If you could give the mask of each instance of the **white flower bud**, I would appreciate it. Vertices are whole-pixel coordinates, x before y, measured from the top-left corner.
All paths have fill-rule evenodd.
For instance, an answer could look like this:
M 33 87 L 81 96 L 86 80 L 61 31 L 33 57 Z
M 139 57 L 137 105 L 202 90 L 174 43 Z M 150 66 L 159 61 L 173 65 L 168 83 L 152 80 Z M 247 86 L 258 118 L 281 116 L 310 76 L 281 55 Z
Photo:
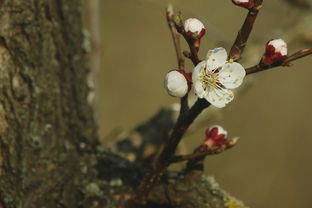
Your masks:
M 264 64 L 270 65 L 274 63 L 284 61 L 287 57 L 287 45 L 285 41 L 281 39 L 275 39 L 270 41 L 269 41 L 266 46 L 266 50 L 262 60 Z
M 243 3 L 247 3 L 251 1 L 249 0 L 232 0 L 236 3 L 239 4 Z
M 195 33 L 197 33 L 198 36 L 196 37 L 201 38 L 205 33 L 205 28 L 202 22 L 195 18 L 191 18 L 187 19 L 184 23 L 184 26 L 186 33 L 192 36 Z
M 249 9 L 253 7 L 254 5 L 254 1 L 252 0 L 232 0 L 232 1 L 235 5 Z
M 174 70 L 169 72 L 168 72 L 165 78 L 164 82 L 164 86 L 167 91 L 169 95 L 176 97 L 184 97 L 188 92 L 189 88 L 188 83 L 184 75 L 178 71 Z
M 212 126 L 208 129 L 206 131 L 206 137 L 204 141 L 204 145 L 206 145 L 210 148 L 214 146 L 218 146 L 223 145 L 228 141 L 228 135 L 227 131 L 224 130 L 222 126 L 217 125 L 213 125 L 215 126 Z
M 214 125 L 212 126 L 208 129 L 206 131 L 206 136 L 209 137 L 213 137 L 223 134 L 226 138 L 228 134 L 226 130 L 223 130 L 225 129 L 221 126 L 217 125 Z
M 273 46 L 275 50 L 275 53 L 279 53 L 283 56 L 286 56 L 287 54 L 287 46 L 286 42 L 282 39 L 277 39 L 269 41 L 267 45 L 269 46 Z

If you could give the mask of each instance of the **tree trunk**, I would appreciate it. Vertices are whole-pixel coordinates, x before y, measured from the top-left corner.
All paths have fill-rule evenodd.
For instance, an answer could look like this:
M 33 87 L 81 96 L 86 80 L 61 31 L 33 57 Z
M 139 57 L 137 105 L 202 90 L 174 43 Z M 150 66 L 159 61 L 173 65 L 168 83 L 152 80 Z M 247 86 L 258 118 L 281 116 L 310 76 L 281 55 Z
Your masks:
M 91 108 L 87 103 L 88 87 L 86 82 L 88 71 L 85 59 L 87 49 L 89 44 L 83 33 L 81 0 L 0 0 L 0 208 L 31 207 L 62 208 L 83 207 L 105 207 L 112 208 L 129 198 L 149 167 L 146 161 L 150 161 L 161 145 L 165 142 L 169 132 L 173 125 L 173 109 L 163 110 L 149 121 L 137 127 L 132 134 L 115 144 L 115 152 L 121 152 L 128 160 L 100 148 L 96 132 L 97 131 Z M 233 203 L 231 197 L 218 188 L 214 180 L 205 177 L 200 171 L 183 176 L 170 178 L 170 174 L 165 174 L 163 179 L 152 192 L 147 207 L 174 207 L 178 208 L 201 207 L 219 208 L 230 207 L 225 205 L 227 201 Z
M 81 6 L 79 0 L 53 0 L 49 1 L 41 0 L 1 0 L 0 5 L 0 116 L 0 200 L 3 207 L 54 207 L 58 203 L 67 203 L 71 200 L 65 197 L 74 198 L 76 193 L 67 194 L 67 190 L 76 190 L 71 188 L 77 184 L 77 179 L 73 173 L 80 170 L 81 165 L 84 161 L 83 156 L 77 151 L 77 147 L 84 147 L 85 143 L 96 140 L 96 129 L 91 110 L 87 103 L 88 88 L 86 82 L 86 76 L 88 72 L 85 62 L 85 46 L 86 40 L 83 35 L 82 27 Z

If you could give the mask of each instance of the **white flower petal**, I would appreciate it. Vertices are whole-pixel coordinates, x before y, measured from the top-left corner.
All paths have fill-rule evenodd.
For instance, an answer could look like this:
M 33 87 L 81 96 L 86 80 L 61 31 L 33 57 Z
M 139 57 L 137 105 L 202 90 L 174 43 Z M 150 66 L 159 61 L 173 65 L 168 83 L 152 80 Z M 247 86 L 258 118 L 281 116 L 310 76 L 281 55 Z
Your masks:
M 204 72 L 206 64 L 206 61 L 203 61 L 198 64 L 197 65 L 194 69 L 192 75 L 192 79 L 194 90 L 196 94 L 199 98 L 203 98 L 206 94 L 206 92 L 201 81 L 200 77 Z
M 225 49 L 220 47 L 221 48 L 216 48 L 212 50 L 209 50 L 206 57 L 207 65 L 207 70 L 211 71 L 223 66 L 226 63 L 227 59 L 227 53 Z
M 207 101 L 216 107 L 221 108 L 225 107 L 226 104 L 230 102 L 234 99 L 234 94 L 231 90 L 227 89 L 215 89 L 215 90 L 208 92 L 205 98 Z
M 234 63 L 226 63 L 218 73 L 219 81 L 223 86 L 229 89 L 233 89 L 238 87 L 241 85 L 246 74 L 246 72 L 242 65 L 236 62 L 232 62 Z
M 194 90 L 196 95 L 200 98 L 204 98 L 207 93 L 204 89 L 202 83 L 197 81 L 198 82 L 193 83 Z

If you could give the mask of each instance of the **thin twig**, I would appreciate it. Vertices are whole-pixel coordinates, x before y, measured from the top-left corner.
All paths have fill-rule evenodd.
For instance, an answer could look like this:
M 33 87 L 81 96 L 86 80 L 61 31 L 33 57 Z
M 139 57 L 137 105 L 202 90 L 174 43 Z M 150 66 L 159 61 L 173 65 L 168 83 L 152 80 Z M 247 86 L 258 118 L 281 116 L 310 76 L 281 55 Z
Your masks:
M 254 5 L 249 11 L 245 19 L 245 21 L 243 25 L 239 31 L 235 41 L 231 49 L 229 54 L 229 58 L 234 60 L 235 61 L 239 60 L 240 59 L 247 42 L 250 34 L 252 30 L 254 24 L 258 13 L 262 5 L 263 0 L 255 0 Z
M 277 63 L 270 65 L 266 65 L 261 62 L 258 64 L 254 66 L 250 67 L 246 69 L 246 74 L 251 74 L 262 71 L 281 66 L 290 66 L 291 64 L 291 62 L 304 57 L 312 54 L 312 49 L 303 49 L 291 55 L 286 59 L 282 62 Z
M 177 155 L 171 158 L 170 163 L 176 163 L 186 161 L 195 160 L 204 157 L 208 155 L 215 155 L 220 153 L 233 147 L 234 145 L 232 144 L 230 145 L 223 145 L 220 147 L 214 149 L 210 149 L 206 151 L 196 151 L 190 154 L 186 155 Z
M 166 18 L 167 16 L 167 21 L 172 37 L 176 54 L 178 66 L 178 69 L 184 69 L 184 63 L 185 61 L 183 55 L 182 57 L 180 42 L 180 35 L 176 29 L 175 26 L 173 19 L 174 14 L 171 6 L 168 7 Z
M 203 163 L 206 156 L 219 154 L 225 151 L 226 150 L 230 149 L 236 145 L 239 140 L 239 138 L 237 137 L 227 141 L 225 144 L 211 148 L 209 148 L 204 144 L 195 149 L 196 150 L 192 153 L 187 155 L 178 155 L 173 157 L 172 159 L 172 163 L 180 162 L 184 161 L 188 161 L 186 165 L 185 172 L 186 174 L 195 170 L 198 171 L 203 171 L 204 169 L 204 165 Z
M 304 57 L 312 54 L 312 50 L 311 48 L 309 49 L 304 49 L 297 52 L 291 55 L 284 61 L 282 65 L 285 66 L 291 63 L 291 62 Z
M 180 69 L 184 70 L 185 65 L 185 61 L 183 56 L 182 55 L 181 47 L 180 42 L 180 35 L 177 30 L 173 19 L 174 18 L 174 14 L 173 9 L 171 5 L 169 5 L 166 15 L 167 21 L 172 37 L 174 45 L 176 55 L 177 59 L 178 69 Z M 180 101 L 180 114 L 182 114 L 188 110 L 189 108 L 188 99 L 188 95 L 185 95 L 187 96 L 181 98 Z
M 211 151 L 201 152 L 195 152 L 190 154 L 184 155 L 177 155 L 172 158 L 170 162 L 172 165 L 172 163 L 176 163 L 185 161 L 194 160 L 202 157 L 205 156 L 209 155 L 214 154 L 214 152 L 210 150 Z
M 195 40 L 188 35 L 187 34 L 184 29 L 184 27 L 178 27 L 177 25 L 177 29 L 179 33 L 183 35 L 184 38 L 188 44 L 188 45 L 190 49 L 190 55 L 189 57 L 193 63 L 194 67 L 195 66 L 200 62 L 200 60 L 198 56 L 198 51 L 195 46 Z

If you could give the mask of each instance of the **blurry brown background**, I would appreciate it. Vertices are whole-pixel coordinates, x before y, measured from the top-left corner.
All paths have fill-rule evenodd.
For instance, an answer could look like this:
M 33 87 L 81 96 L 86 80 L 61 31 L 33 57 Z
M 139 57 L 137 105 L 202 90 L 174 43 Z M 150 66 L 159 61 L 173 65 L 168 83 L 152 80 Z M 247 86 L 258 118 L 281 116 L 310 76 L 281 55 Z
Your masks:
M 241 140 L 236 148 L 223 154 L 207 158 L 206 163 L 207 173 L 215 176 L 223 188 L 252 207 L 257 208 L 263 207 L 270 208 L 291 207 L 310 208 L 312 203 L 311 191 L 312 183 L 312 150 L 311 126 L 312 120 L 311 106 L 312 102 L 312 56 L 296 61 L 292 68 L 280 68 L 249 76 L 237 94 L 236 99 L 220 112 L 213 109 L 201 117 L 202 120 L 208 119 L 203 127 L 215 124 L 223 125 L 232 136 L 239 136 Z M 103 49 L 102 68 L 96 77 L 97 89 L 97 116 L 100 122 L 100 135 L 103 140 L 116 128 L 128 130 L 152 116 L 162 106 L 166 106 L 179 101 L 167 95 L 163 87 L 163 79 L 166 72 L 176 67 L 175 56 L 170 34 L 165 19 L 164 13 L 168 0 L 102 0 L 101 5 L 101 20 Z M 243 63 L 246 67 L 256 63 L 262 55 L 264 45 L 269 39 L 282 37 L 289 42 L 289 52 L 295 52 L 298 48 L 311 47 L 308 36 L 311 31 L 312 18 L 307 16 L 308 12 L 299 9 L 280 0 L 264 0 L 264 6 L 258 18 L 244 57 Z M 231 0 L 170 0 L 176 10 L 182 10 L 184 18 L 197 17 L 205 24 L 208 33 L 203 39 L 200 54 L 202 58 L 208 49 L 221 46 L 229 50 L 232 42 L 246 15 L 246 11 L 232 5 Z M 204 136 L 204 129 L 198 125 L 195 133 L 190 134 L 184 140 L 190 151 L 200 143 Z M 188 70 L 193 69 L 188 62 Z

